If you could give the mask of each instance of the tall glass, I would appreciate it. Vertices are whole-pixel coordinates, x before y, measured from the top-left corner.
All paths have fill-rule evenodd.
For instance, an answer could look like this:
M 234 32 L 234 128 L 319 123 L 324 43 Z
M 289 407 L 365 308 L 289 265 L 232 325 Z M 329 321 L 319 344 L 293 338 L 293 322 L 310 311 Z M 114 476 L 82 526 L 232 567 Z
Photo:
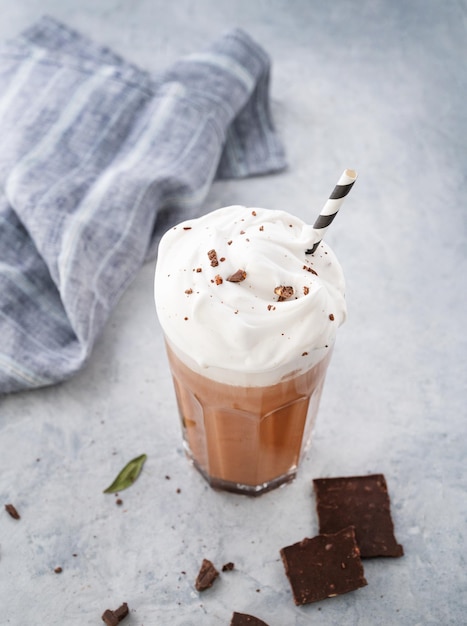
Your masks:
M 221 209 L 178 225 L 165 234 L 160 243 L 155 278 L 155 296 L 157 312 L 163 330 L 181 420 L 184 446 L 189 458 L 212 487 L 247 494 L 258 495 L 293 479 L 309 442 L 335 340 L 337 328 L 345 319 L 344 279 L 340 265 L 328 245 L 322 244 L 310 255 L 309 248 L 315 234 L 312 227 L 286 212 L 235 206 Z
M 166 339 L 166 346 L 173 379 L 182 429 L 185 451 L 195 466 L 212 487 L 250 495 L 258 495 L 291 480 L 295 477 L 299 463 L 310 442 L 310 436 L 316 418 L 331 351 L 318 363 L 305 372 L 295 375 L 291 363 L 291 374 L 283 380 L 270 386 L 238 386 L 221 383 L 204 377 L 185 364 Z

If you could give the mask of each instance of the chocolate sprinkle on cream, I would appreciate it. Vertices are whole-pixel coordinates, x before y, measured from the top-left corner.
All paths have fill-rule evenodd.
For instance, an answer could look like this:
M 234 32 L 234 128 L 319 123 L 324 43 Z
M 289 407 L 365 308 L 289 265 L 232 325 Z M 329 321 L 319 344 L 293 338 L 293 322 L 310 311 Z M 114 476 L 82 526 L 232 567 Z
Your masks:
M 245 270 L 240 269 L 227 278 L 227 281 L 232 282 L 241 282 L 245 279 L 247 275 Z
M 218 262 L 217 255 L 216 251 L 213 249 L 207 252 L 212 268 L 218 266 Z
M 223 283 L 223 279 L 222 278 L 218 273 L 215 277 L 215 281 L 216 285 L 219 285 Z
M 292 286 L 279 286 L 274 289 L 274 293 L 279 296 L 278 301 L 282 301 L 286 300 L 290 298 L 294 295 L 294 290 Z
M 317 276 L 318 276 L 318 274 L 315 270 L 310 267 L 306 265 L 303 265 L 303 269 Z
M 333 313 L 329 314 L 329 318 L 331 321 L 335 321 L 333 320 L 335 319 L 333 314 L 331 314 Z

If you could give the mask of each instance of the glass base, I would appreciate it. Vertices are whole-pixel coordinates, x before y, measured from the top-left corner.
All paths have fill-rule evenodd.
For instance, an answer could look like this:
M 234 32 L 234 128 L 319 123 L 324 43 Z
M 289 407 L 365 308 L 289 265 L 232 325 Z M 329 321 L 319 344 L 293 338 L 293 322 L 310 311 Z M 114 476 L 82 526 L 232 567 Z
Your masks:
M 254 497 L 259 496 L 270 491 L 293 481 L 296 478 L 297 468 L 293 468 L 283 475 L 261 484 L 257 485 L 248 485 L 229 481 L 211 476 L 202 469 L 189 453 L 187 453 L 188 458 L 192 464 L 213 489 L 221 490 Z

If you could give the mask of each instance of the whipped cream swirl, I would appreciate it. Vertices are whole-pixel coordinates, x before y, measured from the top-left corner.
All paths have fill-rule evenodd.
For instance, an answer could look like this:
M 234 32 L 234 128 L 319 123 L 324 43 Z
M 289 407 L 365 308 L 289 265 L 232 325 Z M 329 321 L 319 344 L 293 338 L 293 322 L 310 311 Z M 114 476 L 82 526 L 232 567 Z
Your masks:
M 284 211 L 230 206 L 182 223 L 169 230 L 160 241 L 155 278 L 155 297 L 158 316 L 169 345 L 186 364 L 206 377 L 225 383 L 254 386 L 274 384 L 285 377 L 308 369 L 325 357 L 334 344 L 337 328 L 346 318 L 343 272 L 333 252 L 325 243 L 321 243 L 313 255 L 306 255 L 305 251 L 315 239 L 313 227 Z

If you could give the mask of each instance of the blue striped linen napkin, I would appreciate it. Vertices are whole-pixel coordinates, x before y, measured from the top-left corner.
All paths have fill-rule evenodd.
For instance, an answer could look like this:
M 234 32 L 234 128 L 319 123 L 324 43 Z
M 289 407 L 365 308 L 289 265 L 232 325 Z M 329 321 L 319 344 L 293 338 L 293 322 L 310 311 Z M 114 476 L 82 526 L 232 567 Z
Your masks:
M 278 171 L 285 167 L 284 151 L 271 122 L 268 97 L 270 61 L 266 53 L 244 32 L 238 29 L 228 32 L 206 50 L 183 58 L 158 76 L 148 74 L 50 17 L 45 17 L 0 50 L 0 393 L 49 385 L 68 378 L 84 365 L 112 309 L 142 264 L 155 256 L 159 234 L 171 225 L 197 212 L 214 178 L 241 177 Z

